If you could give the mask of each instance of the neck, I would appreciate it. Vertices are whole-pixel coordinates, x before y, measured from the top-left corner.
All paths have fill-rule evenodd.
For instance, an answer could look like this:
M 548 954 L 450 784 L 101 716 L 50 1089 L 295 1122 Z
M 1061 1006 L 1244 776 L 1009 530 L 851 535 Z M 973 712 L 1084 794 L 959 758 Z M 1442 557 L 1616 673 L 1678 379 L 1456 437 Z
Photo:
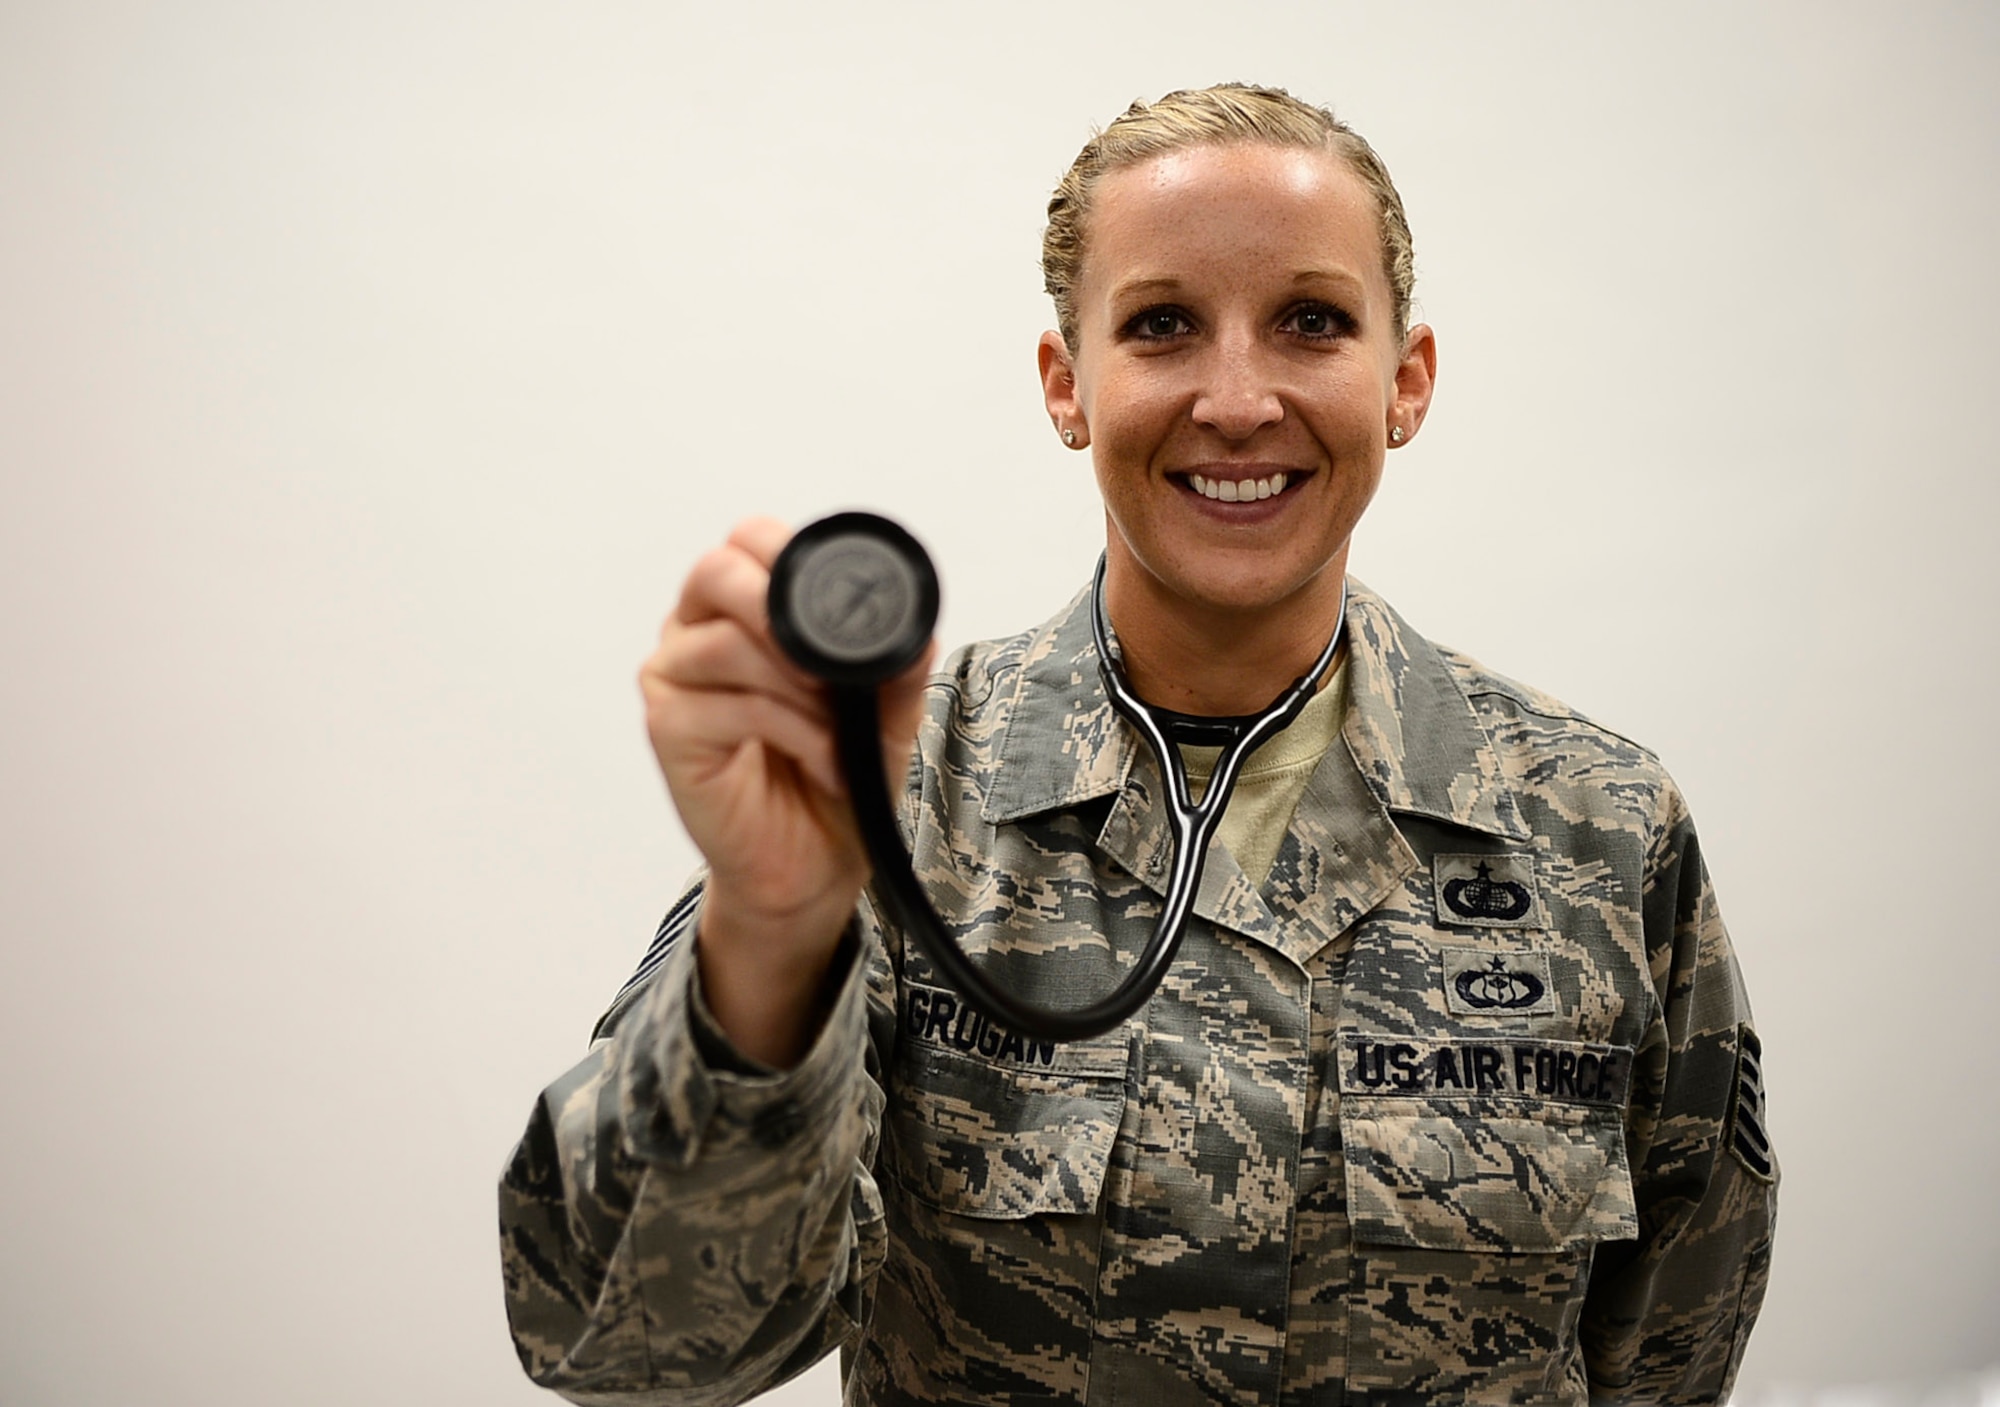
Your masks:
M 1195 715 L 1226 716 L 1258 713 L 1316 663 L 1335 627 L 1345 578 L 1345 554 L 1284 602 L 1252 609 L 1236 609 L 1171 597 L 1152 579 L 1134 583 L 1131 573 L 1107 572 L 1105 605 L 1118 641 L 1125 674 L 1135 692 L 1149 705 Z

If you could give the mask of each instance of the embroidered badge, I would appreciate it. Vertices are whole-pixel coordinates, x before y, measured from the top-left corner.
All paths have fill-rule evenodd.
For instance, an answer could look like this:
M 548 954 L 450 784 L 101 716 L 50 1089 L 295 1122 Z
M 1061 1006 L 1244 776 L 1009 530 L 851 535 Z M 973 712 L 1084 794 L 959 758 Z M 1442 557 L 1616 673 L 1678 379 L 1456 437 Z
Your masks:
M 1558 1010 L 1550 974 L 1549 953 L 1537 951 L 1499 954 L 1484 949 L 1448 948 L 1442 951 L 1443 979 L 1447 1009 L 1457 1015 L 1554 1015 Z
M 1584 1105 L 1624 1106 L 1628 1100 L 1634 1052 L 1630 1046 L 1510 1038 L 1490 1040 L 1357 1033 L 1346 1036 L 1337 1074 L 1342 1095 L 1447 1098 L 1511 1097 Z
M 1738 1029 L 1736 1079 L 1730 1119 L 1729 1144 L 1736 1157 L 1760 1180 L 1768 1182 L 1775 1180 L 1775 1168 L 1768 1138 L 1762 1126 L 1764 1114 L 1764 1095 L 1761 1066 L 1761 1043 L 1748 1024 Z
M 1500 855 L 1437 855 L 1433 862 L 1438 920 L 1447 924 L 1495 927 L 1542 927 L 1535 885 L 1532 855 L 1504 854 Z

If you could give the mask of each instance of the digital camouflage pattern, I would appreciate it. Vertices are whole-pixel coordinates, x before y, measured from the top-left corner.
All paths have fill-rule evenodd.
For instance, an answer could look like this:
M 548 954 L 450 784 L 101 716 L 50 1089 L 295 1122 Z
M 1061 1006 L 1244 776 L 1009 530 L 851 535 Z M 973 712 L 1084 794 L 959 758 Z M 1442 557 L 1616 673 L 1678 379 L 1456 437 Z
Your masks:
M 1725 1395 L 1764 1292 L 1776 1191 L 1748 1008 L 1681 796 L 1648 752 L 1416 634 L 1376 596 L 1355 588 L 1348 603 L 1350 701 L 1341 737 L 1314 774 L 1262 891 L 1218 848 L 1177 961 L 1141 1017 L 1102 1039 L 1059 1045 L 1024 1040 L 975 1014 L 863 902 L 820 1041 L 795 1071 L 757 1071 L 733 1055 L 701 1010 L 691 962 L 698 887 L 673 913 L 586 1060 L 546 1091 L 501 1186 L 505 1282 L 517 1347 L 533 1378 L 581 1403 L 738 1402 L 842 1348 L 851 1403 L 1181 1403 L 1709 1402 Z M 1047 627 L 957 654 L 933 684 L 904 816 L 919 875 L 962 945 L 1034 1000 L 1070 1006 L 1104 990 L 1149 936 L 1169 852 L 1157 765 L 1102 697 L 1083 598 Z

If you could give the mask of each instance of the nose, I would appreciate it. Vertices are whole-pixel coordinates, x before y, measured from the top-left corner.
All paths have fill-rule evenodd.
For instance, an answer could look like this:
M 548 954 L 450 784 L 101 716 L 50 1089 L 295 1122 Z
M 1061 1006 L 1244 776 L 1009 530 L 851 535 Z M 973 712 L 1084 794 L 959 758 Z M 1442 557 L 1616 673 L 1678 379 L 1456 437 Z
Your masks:
M 1230 440 L 1245 440 L 1259 430 L 1282 420 L 1285 414 L 1277 368 L 1268 365 L 1253 335 L 1235 334 L 1218 339 L 1203 362 L 1201 380 L 1192 411 L 1196 423 L 1211 428 Z

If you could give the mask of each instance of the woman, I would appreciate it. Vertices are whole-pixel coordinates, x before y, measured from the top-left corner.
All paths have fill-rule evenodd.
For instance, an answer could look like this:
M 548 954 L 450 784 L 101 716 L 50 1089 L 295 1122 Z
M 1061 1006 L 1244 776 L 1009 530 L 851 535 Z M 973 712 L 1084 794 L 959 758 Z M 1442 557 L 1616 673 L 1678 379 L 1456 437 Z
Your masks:
M 1273 91 L 1229 86 L 1136 105 L 1083 151 L 1051 202 L 1044 268 L 1061 327 L 1038 346 L 1046 407 L 1062 443 L 1090 454 L 1107 510 L 1105 599 L 1127 675 L 1148 703 L 1195 715 L 1255 712 L 1315 662 L 1345 608 L 1346 644 L 1305 714 L 1254 757 L 1231 803 L 1181 955 L 1141 1015 L 1104 1037 L 1057 1046 L 1021 1039 L 970 1010 L 871 905 L 822 697 L 772 646 L 763 600 L 784 527 L 750 522 L 696 566 L 642 676 L 652 740 L 677 806 L 709 863 L 602 1024 L 592 1055 L 546 1093 L 501 1190 L 516 1344 L 535 1378 L 581 1401 L 739 1401 L 841 1347 L 851 1401 L 902 1402 L 1714 1401 L 1726 1394 L 1763 1290 L 1775 1189 L 1747 1007 L 1681 798 L 1649 753 L 1422 637 L 1345 573 L 1349 542 L 1392 449 L 1420 430 L 1435 380 L 1435 337 L 1408 322 L 1413 262 L 1400 201 L 1375 153 L 1328 114 Z M 963 947 L 1030 1000 L 1066 1007 L 1102 990 L 1149 933 L 1166 849 L 1158 767 L 1104 700 L 1082 597 L 1048 625 L 914 669 L 884 692 L 884 758 L 909 780 L 905 818 L 918 872 Z

